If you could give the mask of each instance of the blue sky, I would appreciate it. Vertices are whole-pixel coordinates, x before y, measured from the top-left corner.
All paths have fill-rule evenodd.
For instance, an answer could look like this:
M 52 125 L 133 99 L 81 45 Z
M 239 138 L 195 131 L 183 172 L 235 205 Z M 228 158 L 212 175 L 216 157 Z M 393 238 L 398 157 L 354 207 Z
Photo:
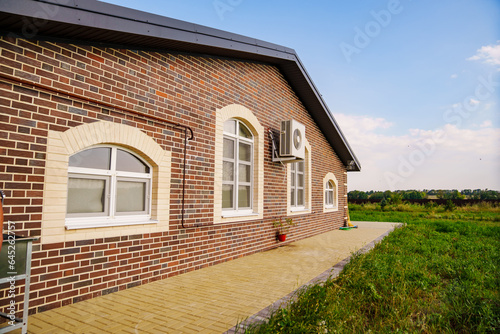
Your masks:
M 252 37 L 295 49 L 305 67 L 336 119 L 362 165 L 362 172 L 349 174 L 349 190 L 444 189 L 500 189 L 500 0 L 404 0 L 372 1 L 322 0 L 315 1 L 275 0 L 168 0 L 116 1 L 106 0 L 112 3 Z

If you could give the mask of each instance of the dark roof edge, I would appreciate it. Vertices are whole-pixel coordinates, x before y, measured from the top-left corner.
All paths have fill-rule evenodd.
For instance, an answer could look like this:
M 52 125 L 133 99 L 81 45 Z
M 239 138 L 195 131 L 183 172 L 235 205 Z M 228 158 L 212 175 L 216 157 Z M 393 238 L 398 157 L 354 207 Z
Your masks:
M 30 12 L 34 17 L 38 14 L 51 16 L 49 20 L 54 20 L 70 24 L 110 30 L 165 39 L 170 39 L 175 41 L 217 47 L 228 47 L 246 52 L 264 56 L 290 60 L 294 60 L 296 55 L 294 50 L 283 46 L 225 31 L 179 20 L 95 0 L 2 0 L 1 8 L 5 5 L 10 9 L 21 9 L 13 13 L 24 15 Z M 79 11 L 79 16 L 65 15 L 75 10 Z M 116 19 L 116 22 L 110 22 L 109 17 Z
M 349 171 L 359 171 L 361 166 L 336 121 L 294 50 L 283 46 L 228 32 L 162 16 L 94 0 L 1 0 L 0 5 L 0 13 L 4 13 L 40 20 L 50 23 L 55 23 L 63 27 L 84 28 L 90 32 L 105 31 L 114 32 L 111 37 L 106 36 L 108 42 L 110 38 L 123 38 L 123 33 L 135 40 L 145 40 L 143 44 L 174 46 L 188 51 L 261 61 L 277 65 L 284 73 L 325 136 Z M 57 32 L 57 37 L 66 34 L 63 28 L 61 33 Z M 42 36 L 45 27 L 38 27 Z M 47 28 L 48 33 L 54 33 L 54 29 Z M 73 37 L 69 32 L 68 37 Z

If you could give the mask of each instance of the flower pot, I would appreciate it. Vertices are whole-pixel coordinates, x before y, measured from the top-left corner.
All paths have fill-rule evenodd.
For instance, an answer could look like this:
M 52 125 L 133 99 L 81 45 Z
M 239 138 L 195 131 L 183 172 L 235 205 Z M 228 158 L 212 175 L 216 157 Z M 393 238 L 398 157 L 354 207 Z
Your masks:
M 278 236 L 278 240 L 282 242 L 286 240 L 286 234 L 279 234 Z

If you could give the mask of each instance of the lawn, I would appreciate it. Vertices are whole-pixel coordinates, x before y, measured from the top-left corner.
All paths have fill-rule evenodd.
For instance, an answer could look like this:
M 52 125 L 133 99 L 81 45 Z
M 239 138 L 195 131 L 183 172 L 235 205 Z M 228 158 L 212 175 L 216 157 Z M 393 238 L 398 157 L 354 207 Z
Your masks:
M 275 311 L 267 323 L 247 329 L 246 333 L 474 333 L 500 333 L 500 208 L 482 205 L 458 208 L 450 207 L 410 205 L 403 204 L 386 206 L 383 211 L 377 204 L 349 205 L 352 220 L 395 221 L 406 223 L 403 227 L 395 230 L 367 254 L 355 255 L 339 276 L 324 283 L 300 290 L 295 301 L 284 308 Z

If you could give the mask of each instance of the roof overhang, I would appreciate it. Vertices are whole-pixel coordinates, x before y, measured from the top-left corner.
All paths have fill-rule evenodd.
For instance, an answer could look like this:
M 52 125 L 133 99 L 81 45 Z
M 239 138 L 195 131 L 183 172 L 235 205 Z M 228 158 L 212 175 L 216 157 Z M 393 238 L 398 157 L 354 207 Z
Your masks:
M 203 26 L 94 0 L 1 0 L 0 5 L 0 28 L 3 34 L 13 34 L 23 38 L 61 39 L 96 45 L 109 45 L 136 49 L 140 48 L 190 53 L 270 63 L 278 67 L 303 103 L 348 171 L 360 171 L 361 166 L 334 118 L 305 69 L 296 53 L 293 49 L 251 38 Z

